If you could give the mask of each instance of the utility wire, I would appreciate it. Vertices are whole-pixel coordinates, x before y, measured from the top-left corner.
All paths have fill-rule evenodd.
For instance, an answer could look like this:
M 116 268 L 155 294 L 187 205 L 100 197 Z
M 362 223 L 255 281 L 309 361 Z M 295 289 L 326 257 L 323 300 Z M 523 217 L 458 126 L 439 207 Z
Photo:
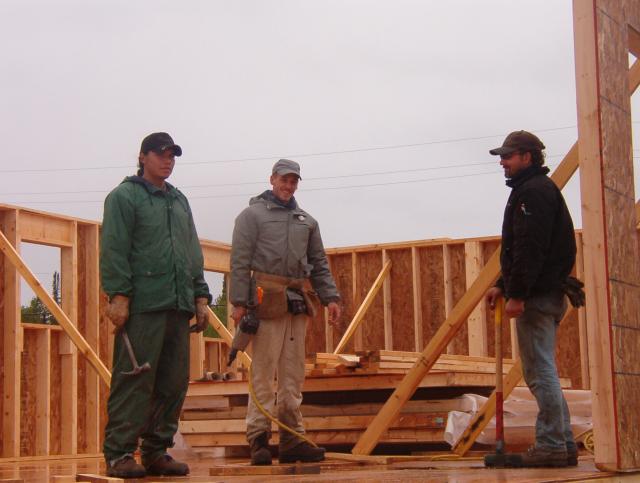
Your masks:
M 345 154 L 385 150 L 401 149 L 415 147 L 489 139 L 504 136 L 504 134 L 490 135 L 448 139 L 416 143 L 389 145 L 385 146 L 358 148 L 339 150 L 314 152 L 310 153 L 288 154 L 283 156 L 297 158 Z M 82 171 L 110 169 L 132 168 L 131 164 L 126 165 L 110 166 L 45 168 L 0 170 L 0 173 L 28 173 L 49 172 Z M 265 160 L 271 160 L 283 157 L 282 155 L 273 155 L 269 156 L 265 156 L 205 161 L 184 162 L 180 162 L 180 165 L 200 165 L 234 163 Z M 549 132 L 570 129 L 575 129 L 577 125 L 559 127 L 535 130 L 535 132 Z

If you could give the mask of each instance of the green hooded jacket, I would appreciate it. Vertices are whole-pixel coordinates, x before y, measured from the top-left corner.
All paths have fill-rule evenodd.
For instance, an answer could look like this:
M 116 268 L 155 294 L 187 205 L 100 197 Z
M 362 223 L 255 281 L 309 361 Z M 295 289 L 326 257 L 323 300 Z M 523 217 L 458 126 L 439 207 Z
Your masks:
M 130 314 L 173 309 L 195 313 L 195 298 L 206 297 L 211 303 L 211 296 L 203 274 L 203 257 L 190 208 L 186 197 L 168 182 L 166 192 L 138 176 L 132 176 L 127 178 L 107 196 L 105 200 L 100 249 L 100 271 L 102 288 L 110 298 L 118 294 L 130 297 Z

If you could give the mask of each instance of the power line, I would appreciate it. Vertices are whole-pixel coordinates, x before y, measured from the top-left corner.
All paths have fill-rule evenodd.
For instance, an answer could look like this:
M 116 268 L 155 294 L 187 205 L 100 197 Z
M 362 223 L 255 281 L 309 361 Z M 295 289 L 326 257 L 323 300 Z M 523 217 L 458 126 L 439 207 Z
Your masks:
M 300 189 L 296 192 L 322 191 L 327 190 L 341 190 L 388 186 L 404 184 L 411 184 L 425 182 L 446 180 L 471 177 L 475 176 L 494 175 L 499 174 L 495 169 L 487 172 L 471 173 L 461 175 L 457 175 L 411 180 L 354 185 L 327 187 Z M 234 194 L 214 195 L 192 196 L 188 196 L 188 200 L 203 199 L 228 198 L 256 196 L 256 193 L 236 193 Z M 85 203 L 101 203 L 105 200 L 63 200 L 61 201 L 30 201 L 27 203 L 48 204 Z
M 433 145 L 472 141 L 495 138 L 505 136 L 503 134 L 457 138 L 416 143 L 400 144 L 381 146 L 348 149 L 305 153 L 263 156 L 242 158 L 205 161 L 180 162 L 180 165 L 201 165 L 234 163 L 277 159 L 281 157 L 291 157 L 296 158 L 311 157 L 374 151 L 400 149 Z M 132 165 L 86 167 L 42 168 L 30 169 L 0 170 L 0 173 L 26 173 L 57 172 L 84 171 L 110 169 L 132 168 Z M 535 132 L 549 132 L 576 128 L 576 125 L 559 127 L 535 130 Z

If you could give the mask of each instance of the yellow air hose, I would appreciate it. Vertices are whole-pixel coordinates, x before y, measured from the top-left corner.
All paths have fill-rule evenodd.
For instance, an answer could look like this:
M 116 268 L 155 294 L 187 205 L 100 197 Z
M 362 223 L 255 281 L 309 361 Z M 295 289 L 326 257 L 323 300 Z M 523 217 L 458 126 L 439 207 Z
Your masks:
M 282 429 L 288 432 L 298 438 L 304 441 L 317 448 L 318 446 L 315 442 L 301 434 L 296 431 L 283 423 L 273 416 L 265 409 L 258 399 L 255 393 L 252 382 L 252 370 L 250 365 L 248 368 L 248 386 L 250 395 L 254 403 L 258 408 L 263 415 Z

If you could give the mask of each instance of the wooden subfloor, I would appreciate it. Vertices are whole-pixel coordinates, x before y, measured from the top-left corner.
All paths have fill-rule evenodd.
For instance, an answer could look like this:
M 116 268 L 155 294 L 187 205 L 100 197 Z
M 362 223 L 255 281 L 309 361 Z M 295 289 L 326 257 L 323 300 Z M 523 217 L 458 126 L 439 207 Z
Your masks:
M 358 464 L 335 460 L 328 460 L 321 465 L 319 474 L 283 476 L 248 475 L 244 476 L 209 476 L 210 468 L 222 465 L 232 465 L 236 468 L 247 464 L 247 460 L 215 458 L 188 459 L 192 474 L 187 478 L 167 478 L 149 477 L 143 480 L 129 480 L 127 481 L 234 482 L 341 482 L 457 482 L 461 483 L 478 482 L 542 482 L 599 480 L 613 482 L 621 481 L 625 482 L 640 481 L 640 474 L 620 474 L 604 473 L 597 470 L 591 457 L 581 457 L 579 465 L 574 468 L 552 469 L 485 469 L 480 459 L 468 461 L 415 461 L 397 462 L 387 465 Z M 0 481 L 21 479 L 25 482 L 58 482 L 74 481 L 74 478 L 64 479 L 54 477 L 84 473 L 104 475 L 105 468 L 102 458 L 96 457 L 89 458 L 47 460 L 31 460 L 16 462 L 0 459 Z

